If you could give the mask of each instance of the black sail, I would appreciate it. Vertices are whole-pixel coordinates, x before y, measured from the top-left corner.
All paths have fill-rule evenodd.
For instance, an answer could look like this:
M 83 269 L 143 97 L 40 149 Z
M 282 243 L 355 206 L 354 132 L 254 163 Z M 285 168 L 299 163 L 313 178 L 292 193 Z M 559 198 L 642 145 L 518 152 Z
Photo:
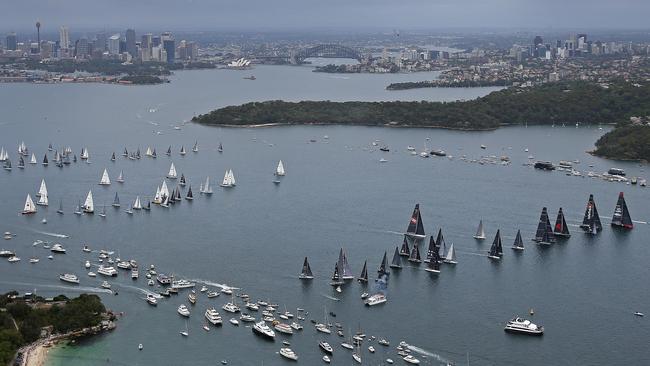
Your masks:
M 612 226 L 624 228 L 629 229 L 633 229 L 633 223 L 627 207 L 623 192 L 620 192 L 617 203 L 615 209 L 611 224 Z
M 407 230 L 407 235 L 414 236 L 424 236 L 425 234 L 421 217 L 419 206 L 419 204 L 416 204 L 411 218 L 408 225 Z
M 556 219 L 554 230 L 555 235 L 560 236 L 566 237 L 570 237 L 570 233 L 566 223 L 562 208 L 560 208 Z
M 364 264 L 360 275 L 358 279 L 359 282 L 368 282 L 367 262 L 368 261 L 364 261 Z
M 593 194 L 590 194 L 585 213 L 581 227 L 585 232 L 594 234 L 602 230 L 602 226 L 593 196 Z
M 415 243 L 412 249 L 408 260 L 412 262 L 417 262 L 417 263 L 421 262 L 421 258 L 418 246 Z
M 399 249 L 400 248 L 396 247 L 394 253 L 391 264 L 390 265 L 391 268 L 401 268 L 401 260 L 400 256 Z
M 380 265 L 378 269 L 378 273 L 380 276 L 386 273 L 387 273 L 387 254 L 388 253 L 384 252 L 383 258 Z M 365 265 L 364 263 L 364 267 L 365 269 Z
M 305 257 L 301 273 L 301 276 L 305 278 L 312 278 L 313 276 L 307 257 Z
M 490 249 L 489 253 L 489 257 L 497 259 L 501 258 L 503 253 L 502 250 L 502 246 L 500 234 L 500 229 L 499 229 L 496 234 Z
M 191 200 L 189 199 L 193 199 L 193 195 L 191 186 L 190 184 L 186 197 L 186 199 Z
M 446 243 L 443 236 L 442 231 L 442 229 L 440 228 L 435 242 L 438 249 L 438 251 L 439 257 L 443 257 L 447 250 Z
M 404 236 L 404 239 L 401 247 L 399 252 L 401 256 L 410 256 L 410 250 L 407 238 L 408 237 Z
M 538 224 L 536 232 L 535 237 L 533 241 L 539 242 L 541 241 L 544 234 L 547 230 L 547 225 L 548 217 L 547 208 L 543 207 Z
M 520 230 L 518 230 L 515 240 L 513 244 L 513 248 L 519 249 L 523 249 L 524 247 L 523 241 L 522 239 Z
M 426 257 L 425 262 L 429 262 L 434 254 L 434 253 L 438 253 L 439 248 L 436 242 L 433 237 L 434 236 L 430 236 L 430 238 Z

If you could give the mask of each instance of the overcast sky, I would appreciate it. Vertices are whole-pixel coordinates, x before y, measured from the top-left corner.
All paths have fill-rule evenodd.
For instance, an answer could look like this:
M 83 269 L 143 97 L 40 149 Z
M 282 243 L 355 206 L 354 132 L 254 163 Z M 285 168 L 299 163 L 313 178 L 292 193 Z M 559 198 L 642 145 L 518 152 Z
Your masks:
M 468 27 L 569 28 L 650 28 L 650 0 L 3 0 L 0 6 L 0 29 L 30 30 L 36 19 L 40 20 L 44 28 L 55 29 L 63 24 L 77 28 L 157 28 L 196 30 L 225 29 L 273 30 L 296 28 L 363 28 L 388 29 Z

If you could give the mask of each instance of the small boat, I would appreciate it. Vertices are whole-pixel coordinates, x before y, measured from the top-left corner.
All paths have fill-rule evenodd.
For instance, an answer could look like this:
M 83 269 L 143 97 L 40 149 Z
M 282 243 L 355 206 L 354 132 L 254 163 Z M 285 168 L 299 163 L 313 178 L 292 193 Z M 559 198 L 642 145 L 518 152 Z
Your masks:
M 322 341 L 319 342 L 319 347 L 325 352 L 329 354 L 333 354 L 333 350 L 329 343 Z
M 235 326 L 239 326 L 239 321 L 237 319 L 233 318 L 232 318 L 228 321 Z
M 408 258 L 408 261 L 411 262 L 416 263 L 420 263 L 422 262 L 418 245 L 415 242 Z
M 243 322 L 254 322 L 256 321 L 255 317 L 252 316 L 244 313 L 240 315 L 240 320 Z
M 63 215 L 64 213 L 62 200 L 60 200 L 59 204 L 59 208 L 57 209 L 57 213 Z
M 506 332 L 523 334 L 532 335 L 542 335 L 544 331 L 544 328 L 533 323 L 528 320 L 518 317 L 514 317 L 513 319 L 507 322 L 504 328 Z
M 119 183 L 124 183 L 125 181 L 123 170 L 121 170 L 119 176 L 118 174 L 118 178 L 115 180 Z
M 546 207 L 543 206 L 535 236 L 534 241 L 540 244 L 546 245 L 550 245 L 556 242 L 555 236 L 552 229 L 548 215 Z
M 118 208 L 120 207 L 120 200 L 117 192 L 116 191 L 114 198 L 114 202 L 113 200 L 112 206 Z
M 644 313 L 640 312 L 639 313 L 638 311 L 634 313 L 634 315 L 640 317 L 644 317 Z
M 221 187 L 228 188 L 234 187 L 236 184 L 235 178 L 232 169 L 228 169 L 230 170 L 226 170 L 223 181 L 220 185 Z
M 378 343 L 379 344 L 383 346 L 389 346 L 390 344 L 390 342 L 385 339 L 384 340 L 383 338 L 379 340 Z
M 25 214 L 33 214 L 37 212 L 36 206 L 35 205 L 30 195 L 28 194 L 26 199 L 23 211 L 20 213 Z
M 455 251 L 454 249 L 454 245 L 452 242 L 443 262 L 449 264 L 457 264 Z
M 406 362 L 412 364 L 419 364 L 420 362 L 418 359 L 411 355 L 407 355 L 402 359 Z
M 364 261 L 364 264 L 360 275 L 357 280 L 360 283 L 367 283 L 368 281 L 368 280 L 367 261 Z M 385 260 L 385 257 L 384 258 Z
M 168 173 L 166 177 L 169 179 L 175 179 L 177 178 L 177 174 L 176 169 L 173 162 L 172 162 Z
M 86 274 L 90 277 L 96 277 L 96 274 L 93 272 L 89 272 Z
M 111 286 L 107 281 L 103 281 L 101 285 L 102 288 L 106 289 L 110 289 L 111 287 Z
M 192 150 L 194 153 L 198 153 L 199 149 L 198 145 L 198 141 L 195 141 L 195 145 L 194 143 Z
M 483 226 L 482 220 L 480 220 L 479 225 L 477 229 L 476 234 L 472 237 L 475 239 L 479 240 L 483 240 L 486 238 Z
M 196 294 L 191 292 L 191 293 L 188 294 L 188 300 L 192 305 L 196 304 L 197 297 Z
M 260 321 L 260 322 L 254 324 L 253 328 L 252 326 L 252 331 L 256 334 L 257 334 L 272 340 L 275 338 L 275 333 L 264 321 Z
M 276 168 L 275 176 L 285 176 L 286 173 L 284 167 L 282 160 L 280 160 Z
M 149 305 L 153 306 L 157 306 L 157 302 L 158 304 L 156 297 L 152 294 L 147 294 L 146 297 L 146 301 Z
M 368 349 L 368 350 L 370 353 L 374 353 L 375 352 L 375 348 L 373 346 L 369 346 Z
M 559 208 L 554 228 L 554 235 L 567 238 L 571 236 L 567 225 L 565 219 L 564 214 L 562 208 Z
M 398 269 L 402 269 L 400 254 L 398 247 L 396 247 L 394 253 L 390 266 L 390 268 Z M 407 246 L 409 245 L 407 244 L 406 244 Z
M 180 331 L 179 333 L 184 337 L 188 337 L 189 335 L 188 327 L 187 324 L 187 320 L 186 322 L 186 326 L 184 331 Z
M 14 255 L 15 256 L 12 256 L 8 258 L 8 262 L 13 263 L 17 262 L 21 260 L 22 259 L 18 257 Z
M 329 364 L 331 361 L 331 359 L 326 355 L 325 354 L 322 358 L 322 359 L 324 362 Z
M 111 183 L 109 175 L 107 171 L 107 169 L 104 169 L 102 176 L 100 179 L 99 185 L 110 185 Z
M 364 303 L 367 306 L 373 306 L 381 304 L 386 302 L 388 300 L 387 299 L 384 294 L 380 293 L 379 293 L 372 295 L 365 300 Z
M 138 346 L 138 349 L 141 350 L 143 349 L 143 345 L 141 342 Z
M 182 304 L 178 307 L 177 311 L 178 313 L 179 314 L 184 317 L 189 317 L 190 315 L 190 311 L 187 307 L 186 305 Z
M 217 150 L 220 154 L 221 153 L 223 152 L 223 148 L 222 143 L 219 143 L 219 145 Z
M 186 151 L 184 147 L 185 146 L 181 146 L 180 152 L 179 152 L 181 156 L 182 156 L 186 155 Z

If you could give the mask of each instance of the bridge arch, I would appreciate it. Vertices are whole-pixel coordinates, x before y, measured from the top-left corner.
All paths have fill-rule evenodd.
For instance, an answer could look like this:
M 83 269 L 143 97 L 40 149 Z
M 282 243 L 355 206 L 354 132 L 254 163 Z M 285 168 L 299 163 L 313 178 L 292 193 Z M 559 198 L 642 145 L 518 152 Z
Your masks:
M 362 57 L 361 53 L 349 47 L 336 44 L 324 44 L 300 50 L 293 55 L 291 62 L 295 64 L 300 64 L 306 59 L 311 57 L 334 58 L 348 58 L 355 59 L 361 63 Z

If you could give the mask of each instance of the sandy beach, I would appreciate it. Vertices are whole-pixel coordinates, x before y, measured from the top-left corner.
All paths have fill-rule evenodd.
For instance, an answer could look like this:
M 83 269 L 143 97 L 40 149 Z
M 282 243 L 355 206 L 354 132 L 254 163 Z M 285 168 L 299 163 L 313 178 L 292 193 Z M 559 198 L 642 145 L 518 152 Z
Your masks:
M 45 362 L 51 346 L 46 347 L 47 344 L 51 345 L 50 340 L 46 339 L 32 344 L 26 347 L 23 351 L 24 356 L 22 361 L 21 366 L 41 366 L 45 365 Z

